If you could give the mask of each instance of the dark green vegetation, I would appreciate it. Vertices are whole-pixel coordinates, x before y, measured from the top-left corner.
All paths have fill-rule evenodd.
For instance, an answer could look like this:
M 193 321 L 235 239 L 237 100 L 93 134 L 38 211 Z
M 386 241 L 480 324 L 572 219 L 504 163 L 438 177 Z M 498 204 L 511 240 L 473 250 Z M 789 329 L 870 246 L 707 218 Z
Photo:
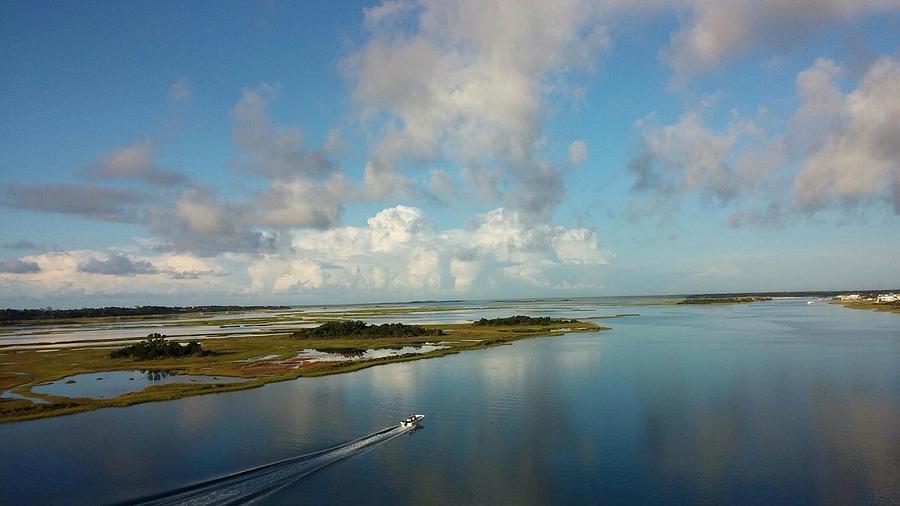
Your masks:
M 203 306 L 181 307 L 153 306 L 141 306 L 139 307 L 109 307 L 97 308 L 63 309 L 44 308 L 38 309 L 0 309 L 0 323 L 17 322 L 39 320 L 59 320 L 83 318 L 112 317 L 124 317 L 166 315 L 205 312 L 218 312 L 269 309 L 290 309 L 286 306 Z
M 308 339 L 348 339 L 395 338 L 401 338 L 427 336 L 443 336 L 444 332 L 440 329 L 428 328 L 416 325 L 411 325 L 396 323 L 391 324 L 371 325 L 359 320 L 328 321 L 317 327 L 299 330 L 290 335 L 295 338 Z
M 511 317 L 497 318 L 490 319 L 482 318 L 472 323 L 475 326 L 524 326 L 543 325 L 566 324 L 577 323 L 578 320 L 561 319 L 548 317 L 533 317 L 520 315 L 516 315 Z
M 772 297 L 762 296 L 746 296 L 742 297 L 713 297 L 709 298 L 703 297 L 690 297 L 678 302 L 677 304 L 693 304 L 697 305 L 720 304 L 749 303 L 772 300 Z
M 208 356 L 214 353 L 208 350 L 203 350 L 199 341 L 193 340 L 183 345 L 178 342 L 167 340 L 167 336 L 156 333 L 147 336 L 148 339 L 110 352 L 110 358 L 132 358 L 138 360 L 153 360 L 167 358 L 177 358 L 193 356 Z

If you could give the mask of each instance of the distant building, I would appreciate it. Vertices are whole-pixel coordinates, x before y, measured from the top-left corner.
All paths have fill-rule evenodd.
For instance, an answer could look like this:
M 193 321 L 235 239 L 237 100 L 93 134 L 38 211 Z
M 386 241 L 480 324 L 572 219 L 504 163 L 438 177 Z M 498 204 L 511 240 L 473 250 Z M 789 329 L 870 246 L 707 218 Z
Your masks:
M 900 294 L 891 293 L 887 294 L 881 294 L 877 296 L 877 302 L 882 303 L 887 303 L 900 301 Z
M 842 301 L 859 300 L 861 299 L 861 295 L 857 294 L 849 294 L 845 295 L 839 295 L 835 298 Z

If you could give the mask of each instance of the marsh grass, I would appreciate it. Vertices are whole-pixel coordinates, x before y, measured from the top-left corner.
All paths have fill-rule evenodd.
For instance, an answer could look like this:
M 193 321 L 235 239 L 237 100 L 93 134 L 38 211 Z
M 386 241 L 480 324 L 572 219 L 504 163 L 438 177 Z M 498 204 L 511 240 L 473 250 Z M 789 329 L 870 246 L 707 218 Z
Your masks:
M 900 302 L 884 303 L 880 303 L 872 301 L 830 301 L 830 303 L 839 304 L 846 308 L 862 310 L 868 310 L 882 312 L 888 312 L 900 314 Z
M 190 396 L 241 390 L 292 379 L 350 372 L 383 364 L 433 358 L 465 351 L 507 344 L 520 339 L 542 336 L 555 336 L 575 332 L 592 332 L 607 329 L 590 322 L 566 323 L 566 329 L 560 329 L 557 323 L 544 325 L 491 326 L 487 327 L 463 324 L 422 325 L 424 329 L 441 330 L 446 335 L 440 336 L 434 334 L 410 337 L 360 337 L 320 339 L 310 338 L 299 339 L 291 337 L 291 331 L 260 335 L 240 335 L 224 339 L 205 339 L 201 344 L 214 355 L 144 360 L 109 358 L 109 349 L 61 349 L 55 352 L 41 353 L 35 350 L 10 351 L 0 366 L 0 391 L 7 390 L 45 400 L 51 404 L 35 404 L 24 400 L 0 399 L 0 423 L 63 415 L 107 407 L 122 407 L 140 403 L 170 400 Z M 199 383 L 158 385 L 110 399 L 70 398 L 33 393 L 31 387 L 78 374 L 133 369 L 148 370 L 165 370 L 173 373 L 241 377 L 251 381 L 225 384 Z M 447 348 L 420 354 L 412 354 L 357 361 L 312 363 L 295 368 L 282 362 L 306 349 L 347 352 L 420 345 L 440 340 Z M 278 359 L 260 361 L 248 360 L 276 354 Z

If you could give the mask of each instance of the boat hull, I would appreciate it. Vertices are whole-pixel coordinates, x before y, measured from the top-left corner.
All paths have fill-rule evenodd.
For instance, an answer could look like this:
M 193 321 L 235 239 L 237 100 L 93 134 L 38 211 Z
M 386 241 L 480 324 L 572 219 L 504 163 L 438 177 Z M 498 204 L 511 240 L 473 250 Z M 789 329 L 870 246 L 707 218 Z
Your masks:
M 419 423 L 424 417 L 424 415 L 419 414 L 417 415 L 412 415 L 410 418 L 402 420 L 400 423 L 400 427 L 405 428 L 411 428 L 416 427 Z

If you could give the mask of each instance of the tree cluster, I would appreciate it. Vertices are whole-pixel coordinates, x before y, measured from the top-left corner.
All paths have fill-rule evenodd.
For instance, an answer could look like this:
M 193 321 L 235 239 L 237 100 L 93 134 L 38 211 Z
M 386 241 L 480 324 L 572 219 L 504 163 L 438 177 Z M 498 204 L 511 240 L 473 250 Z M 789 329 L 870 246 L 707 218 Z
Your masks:
M 695 305 L 718 304 L 749 303 L 773 300 L 771 297 L 763 296 L 747 296 L 743 297 L 689 297 L 676 303 L 682 305 Z
M 340 321 L 330 321 L 314 328 L 302 329 L 292 333 L 292 337 L 308 339 L 327 339 L 350 338 L 358 339 L 379 338 L 398 338 L 428 336 L 440 336 L 445 334 L 441 329 L 430 329 L 416 325 L 409 325 L 397 323 L 376 325 L 371 325 L 359 320 L 342 320 Z
M 194 340 L 184 345 L 177 342 L 167 340 L 167 336 L 156 333 L 148 335 L 146 340 L 114 350 L 110 354 L 110 358 L 133 358 L 139 360 L 149 360 L 167 358 L 177 358 L 191 356 L 207 356 L 214 353 L 208 350 L 203 350 L 199 341 Z
M 571 320 L 546 317 L 533 317 L 521 315 L 516 315 L 511 317 L 497 318 L 490 319 L 482 318 L 472 323 L 475 326 L 532 326 L 543 325 L 560 324 L 577 323 L 577 320 Z

